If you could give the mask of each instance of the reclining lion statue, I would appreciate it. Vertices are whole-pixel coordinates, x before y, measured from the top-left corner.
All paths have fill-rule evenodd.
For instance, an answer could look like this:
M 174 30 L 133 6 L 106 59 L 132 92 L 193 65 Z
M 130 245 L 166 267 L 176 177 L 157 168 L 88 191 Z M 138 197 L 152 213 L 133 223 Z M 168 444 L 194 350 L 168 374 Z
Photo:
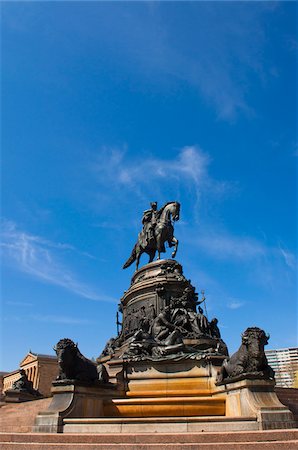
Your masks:
M 268 364 L 264 349 L 264 346 L 268 344 L 269 336 L 261 329 L 257 327 L 251 327 L 246 329 L 242 336 L 242 343 L 237 352 L 232 355 L 229 359 L 225 359 L 217 378 L 217 382 L 221 383 L 227 380 L 245 376 L 266 379 L 274 379 L 274 371 Z
M 93 383 L 99 381 L 107 384 L 109 377 L 106 369 L 102 364 L 96 365 L 96 364 L 82 355 L 77 346 L 71 339 L 65 338 L 59 341 L 54 348 L 58 359 L 59 373 L 57 377 L 57 381 L 67 380 L 78 381 Z

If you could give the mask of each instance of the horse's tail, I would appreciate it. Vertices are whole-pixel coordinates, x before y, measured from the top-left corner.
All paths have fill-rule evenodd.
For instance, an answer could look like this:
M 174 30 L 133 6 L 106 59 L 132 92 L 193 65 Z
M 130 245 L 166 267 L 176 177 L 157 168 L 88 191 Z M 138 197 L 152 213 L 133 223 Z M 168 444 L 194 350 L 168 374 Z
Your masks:
M 123 266 L 123 269 L 125 269 L 131 265 L 136 259 L 136 248 L 137 244 L 136 244 L 133 249 L 131 255 L 128 259 Z

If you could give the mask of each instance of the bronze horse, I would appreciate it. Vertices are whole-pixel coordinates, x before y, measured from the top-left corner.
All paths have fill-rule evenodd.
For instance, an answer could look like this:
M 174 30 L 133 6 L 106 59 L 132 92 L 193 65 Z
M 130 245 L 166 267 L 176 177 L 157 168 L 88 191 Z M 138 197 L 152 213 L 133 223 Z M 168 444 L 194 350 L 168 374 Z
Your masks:
M 139 233 L 138 240 L 133 249 L 131 255 L 123 266 L 124 269 L 130 266 L 136 260 L 136 270 L 138 270 L 140 257 L 145 251 L 149 256 L 149 263 L 153 261 L 157 250 L 158 254 L 158 259 L 160 259 L 160 254 L 165 252 L 165 242 L 168 242 L 169 247 L 174 247 L 172 254 L 172 258 L 175 257 L 178 247 L 178 241 L 174 236 L 174 229 L 172 221 L 178 221 L 180 214 L 180 202 L 168 202 L 158 211 L 158 219 L 154 231 L 154 239 L 148 242 L 144 239 L 143 232 Z

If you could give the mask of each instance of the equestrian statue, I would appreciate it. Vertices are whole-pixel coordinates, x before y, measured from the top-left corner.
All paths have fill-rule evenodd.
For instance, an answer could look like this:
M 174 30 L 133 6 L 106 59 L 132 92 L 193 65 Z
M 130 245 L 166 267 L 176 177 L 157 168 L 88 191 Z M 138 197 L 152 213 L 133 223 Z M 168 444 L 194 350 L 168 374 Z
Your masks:
M 142 219 L 143 228 L 138 236 L 138 240 L 133 249 L 131 255 L 123 266 L 124 269 L 130 266 L 136 260 L 136 270 L 138 270 L 140 257 L 145 251 L 149 256 L 149 263 L 152 262 L 155 256 L 156 252 L 158 252 L 158 259 L 160 259 L 160 254 L 165 252 L 165 242 L 168 242 L 169 247 L 174 247 L 172 254 L 172 258 L 175 258 L 178 247 L 178 241 L 174 236 L 174 231 L 173 222 L 178 221 L 180 214 L 180 203 L 175 201 L 173 202 L 167 202 L 159 211 L 157 208 L 157 202 L 151 202 L 151 209 L 144 211 Z

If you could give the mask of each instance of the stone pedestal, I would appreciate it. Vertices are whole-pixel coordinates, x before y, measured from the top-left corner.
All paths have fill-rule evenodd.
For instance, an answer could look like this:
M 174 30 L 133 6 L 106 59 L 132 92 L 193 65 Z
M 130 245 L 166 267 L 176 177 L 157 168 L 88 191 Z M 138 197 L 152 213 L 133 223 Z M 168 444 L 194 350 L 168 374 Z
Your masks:
M 275 382 L 270 380 L 245 379 L 237 381 L 231 382 L 218 386 L 218 392 L 226 396 L 226 417 L 240 417 L 244 416 L 257 418 L 260 429 L 272 429 L 295 428 L 296 426 L 293 415 L 288 408 L 279 401 L 274 389 Z
M 134 273 L 129 289 L 123 295 L 120 306 L 123 316 L 123 324 L 121 332 L 117 339 L 110 339 L 97 361 L 105 365 L 109 373 L 110 384 L 92 387 L 72 384 L 65 385 L 57 384 L 52 389 L 53 399 L 47 411 L 39 413 L 36 419 L 36 431 L 49 432 L 110 432 L 111 426 L 114 431 L 135 432 L 150 425 L 150 430 L 164 432 L 165 426 L 177 431 L 194 431 L 239 430 L 293 428 L 295 424 L 291 412 L 279 402 L 274 391 L 274 382 L 265 380 L 271 375 L 261 368 L 259 373 L 263 373 L 263 379 L 248 379 L 249 371 L 245 372 L 251 355 L 246 347 L 241 348 L 238 359 L 243 364 L 241 373 L 246 375 L 246 379 L 234 379 L 218 385 L 216 379 L 224 360 L 228 354 L 226 345 L 221 338 L 216 318 L 209 322 L 200 307 L 195 289 L 183 274 L 182 266 L 174 260 L 159 260 L 146 265 Z M 264 364 L 264 369 L 268 369 L 264 355 L 259 355 Z M 252 328 L 261 332 L 265 336 L 264 330 Z
M 63 431 L 63 419 L 66 418 L 100 417 L 104 415 L 104 402 L 105 400 L 117 397 L 114 387 L 109 385 L 100 387 L 93 387 L 71 384 L 73 385 L 67 385 L 53 386 L 51 392 L 53 396 L 52 400 L 47 410 L 39 412 L 36 417 L 34 430 L 37 432 L 56 433 Z
M 20 390 L 12 389 L 10 389 L 5 392 L 4 401 L 7 403 L 17 403 L 31 401 L 36 400 L 42 398 L 42 395 L 37 396 L 33 395 L 28 392 Z
M 215 378 L 223 359 L 221 356 L 203 356 L 193 359 L 189 357 L 160 360 L 130 361 L 112 360 L 110 364 L 114 371 L 120 370 L 123 375 L 123 384 L 125 388 L 125 398 L 105 401 L 104 411 L 106 417 L 157 417 L 210 416 L 225 416 L 225 395 L 218 395 L 215 383 Z

